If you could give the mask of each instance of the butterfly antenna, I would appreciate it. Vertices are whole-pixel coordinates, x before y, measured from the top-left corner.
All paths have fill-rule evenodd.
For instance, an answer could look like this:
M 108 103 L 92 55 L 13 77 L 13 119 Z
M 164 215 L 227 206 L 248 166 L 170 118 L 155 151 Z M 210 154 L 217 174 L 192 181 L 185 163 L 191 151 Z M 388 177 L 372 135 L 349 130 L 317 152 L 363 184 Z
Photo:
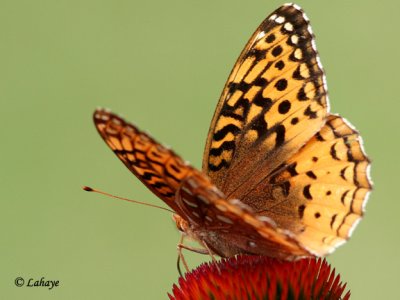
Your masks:
M 160 209 L 170 212 L 175 213 L 174 211 L 167 208 L 143 202 L 130 199 L 113 195 L 103 191 L 95 189 L 92 188 L 87 186 L 83 186 L 82 189 L 89 192 L 93 192 L 101 194 L 109 197 L 114 198 L 121 200 L 123 200 L 129 202 L 143 205 Z

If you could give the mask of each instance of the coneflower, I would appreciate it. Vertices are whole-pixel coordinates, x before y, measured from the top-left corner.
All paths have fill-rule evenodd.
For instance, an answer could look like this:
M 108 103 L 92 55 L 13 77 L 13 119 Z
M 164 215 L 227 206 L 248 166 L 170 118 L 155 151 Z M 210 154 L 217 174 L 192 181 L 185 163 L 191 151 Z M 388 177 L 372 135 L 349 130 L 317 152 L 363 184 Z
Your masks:
M 329 299 L 333 300 L 340 299 L 347 300 L 351 296 L 349 291 L 343 296 L 346 286 L 340 280 L 340 275 L 336 275 L 325 259 L 304 259 L 293 262 L 283 261 L 263 256 L 251 256 L 241 255 L 236 257 L 226 259 L 213 263 L 205 263 L 179 279 L 178 285 L 174 285 L 172 292 L 169 296 L 171 300 L 242 299 Z

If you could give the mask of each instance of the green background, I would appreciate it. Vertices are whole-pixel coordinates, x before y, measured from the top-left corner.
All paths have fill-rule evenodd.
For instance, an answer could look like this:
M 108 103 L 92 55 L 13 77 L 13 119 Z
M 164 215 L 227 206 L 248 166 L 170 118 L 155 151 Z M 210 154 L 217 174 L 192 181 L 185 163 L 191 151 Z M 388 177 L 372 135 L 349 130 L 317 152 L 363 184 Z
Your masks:
M 119 195 L 156 204 L 161 204 L 114 156 L 95 131 L 91 118 L 94 108 L 100 106 L 109 107 L 150 132 L 161 141 L 170 145 L 186 159 L 199 168 L 209 124 L 222 87 L 239 53 L 254 30 L 264 18 L 283 2 L 279 1 L 196 1 L 190 0 L 148 1 L 33 1 L 0 0 L 0 136 L 1 140 L 0 171 L 1 198 L 0 207 L 0 299 L 164 299 L 178 276 L 176 269 L 176 247 L 179 237 L 169 214 L 163 211 L 82 192 L 81 185 L 89 185 Z M 368 205 L 366 215 L 350 241 L 328 258 L 352 291 L 352 299 L 383 299 L 398 294 L 400 207 L 397 172 L 399 167 L 399 20 L 400 1 L 321 1 L 298 1 L 311 20 L 322 62 L 327 72 L 332 111 L 346 117 L 361 131 L 367 152 L 373 161 L 372 172 L 375 188 Z M 16 287 L 13 280 L 17 277 L 58 280 L 61 286 L 53 289 Z M 201 255 L 187 254 L 188 263 L 194 267 L 207 258 Z

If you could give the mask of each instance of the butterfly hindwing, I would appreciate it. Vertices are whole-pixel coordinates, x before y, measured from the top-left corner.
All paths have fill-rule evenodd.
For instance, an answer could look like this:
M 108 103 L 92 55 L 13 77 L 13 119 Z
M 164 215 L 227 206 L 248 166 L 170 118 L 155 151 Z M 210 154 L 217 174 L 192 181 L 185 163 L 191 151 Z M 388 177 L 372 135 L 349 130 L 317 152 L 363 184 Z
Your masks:
M 295 238 L 289 231 L 283 230 L 277 227 L 273 220 L 264 216 L 257 216 L 251 208 L 240 201 L 236 199 L 227 200 L 224 194 L 215 187 L 203 173 L 196 171 L 184 180 L 177 193 L 177 204 L 194 231 L 190 233 L 208 245 L 211 250 L 222 257 L 229 257 L 240 253 L 266 255 L 279 258 L 288 259 L 304 256 L 309 256 L 310 252 L 305 249 Z
M 331 252 L 350 237 L 352 231 L 362 217 L 369 192 L 372 187 L 368 174 L 370 162 L 363 150 L 361 138 L 349 123 L 339 116 L 330 115 L 321 130 L 310 140 L 305 145 L 267 180 L 258 186 L 257 190 L 252 194 L 255 198 L 268 195 L 269 201 L 260 201 L 254 206 L 258 214 L 267 216 L 275 220 L 279 227 L 288 229 L 296 235 L 296 239 L 317 255 L 325 255 Z
M 314 37 L 303 11 L 294 5 L 285 5 L 278 9 L 263 22 L 250 39 L 231 72 L 216 109 L 210 128 L 203 159 L 203 170 L 222 191 L 230 197 L 239 198 L 262 179 L 259 174 L 267 175 L 292 155 L 323 126 L 327 112 L 327 99 L 324 74 L 315 48 Z
M 165 147 L 143 132 L 133 125 L 128 123 L 124 120 L 116 115 L 104 109 L 99 109 L 94 112 L 93 117 L 96 128 L 104 140 L 111 149 L 126 166 L 133 173 L 154 193 L 179 214 L 179 209 L 176 205 L 175 200 L 175 193 L 182 179 L 192 172 L 193 168 L 185 162 L 171 150 Z

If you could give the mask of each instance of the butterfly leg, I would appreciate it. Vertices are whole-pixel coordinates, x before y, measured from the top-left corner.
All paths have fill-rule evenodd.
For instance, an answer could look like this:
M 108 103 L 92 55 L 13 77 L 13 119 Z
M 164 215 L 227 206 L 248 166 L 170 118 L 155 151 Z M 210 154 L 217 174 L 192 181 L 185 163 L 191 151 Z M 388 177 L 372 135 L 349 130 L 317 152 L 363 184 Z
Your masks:
M 221 271 L 216 263 L 217 261 L 214 254 L 203 240 L 200 241 L 202 245 L 203 245 L 205 249 L 199 248 L 190 247 L 183 244 L 184 237 L 182 234 L 180 241 L 178 245 L 178 254 L 179 252 L 178 259 L 178 270 L 180 273 L 180 268 L 179 264 L 181 259 L 187 271 L 190 271 L 182 253 L 182 249 L 184 249 L 197 253 L 206 255 L 210 255 L 214 264 L 216 265 L 219 272 Z
M 207 243 L 202 240 L 201 241 L 201 242 L 204 247 L 207 251 L 207 255 L 208 253 L 211 257 L 214 264 L 217 268 L 219 273 L 221 273 L 221 271 L 218 264 L 216 263 L 217 261 L 215 257 L 213 252 L 210 249 L 207 244 Z
M 201 254 L 207 255 L 210 254 L 208 250 L 199 248 L 196 248 L 188 246 L 182 244 L 178 244 L 178 248 L 183 249 L 185 249 L 196 253 Z
M 183 233 L 182 235 L 181 233 L 181 237 L 179 242 L 177 246 L 178 253 L 177 264 L 177 268 L 180 275 L 182 278 L 182 274 L 180 266 L 180 262 L 182 261 L 186 270 L 186 272 L 189 272 L 189 269 L 186 261 L 182 252 L 184 237 Z
M 184 259 L 182 254 L 180 253 L 179 252 L 177 259 L 177 269 L 180 276 L 181 277 L 183 276 L 180 265 L 181 260 L 183 260 Z M 186 261 L 185 264 L 186 266 Z
M 203 254 L 206 255 L 211 253 L 208 247 L 205 249 L 191 247 L 183 244 L 185 236 L 182 234 L 179 242 L 177 246 L 178 253 L 177 264 L 177 268 L 180 275 L 182 276 L 181 270 L 180 267 L 181 260 L 187 272 L 189 271 L 189 268 L 183 254 L 182 249 L 185 249 L 199 254 Z

